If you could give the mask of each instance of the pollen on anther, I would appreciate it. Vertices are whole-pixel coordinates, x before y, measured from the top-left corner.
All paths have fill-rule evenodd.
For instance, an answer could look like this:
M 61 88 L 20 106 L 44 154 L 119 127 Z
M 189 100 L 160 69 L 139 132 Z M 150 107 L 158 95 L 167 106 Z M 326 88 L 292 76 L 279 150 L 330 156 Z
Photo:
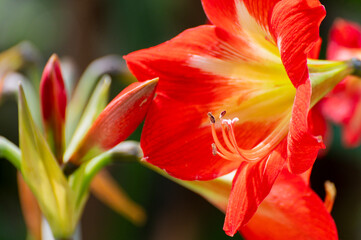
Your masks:
M 209 113 L 208 111 L 208 116 L 212 124 L 214 124 L 216 120 L 215 119 L 215 118 L 210 111 Z
M 226 112 L 225 110 L 221 112 L 219 118 L 221 119 L 225 116 Z
M 215 157 L 217 154 L 217 148 L 215 144 L 216 143 L 212 143 L 211 147 L 212 145 L 212 153 Z

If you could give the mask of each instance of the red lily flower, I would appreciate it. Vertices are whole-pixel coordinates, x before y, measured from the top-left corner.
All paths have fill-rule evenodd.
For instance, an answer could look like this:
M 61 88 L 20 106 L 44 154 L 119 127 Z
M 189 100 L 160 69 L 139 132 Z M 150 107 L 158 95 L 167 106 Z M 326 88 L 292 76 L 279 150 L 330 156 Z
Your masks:
M 155 100 L 151 107 L 145 122 L 141 142 L 146 161 L 163 169 L 173 176 L 186 180 L 209 180 L 238 169 L 234 180 L 227 211 L 224 229 L 231 236 L 252 217 L 259 205 L 267 195 L 286 161 L 291 171 L 295 173 L 302 173 L 311 167 L 319 149 L 324 147 L 322 140 L 313 133 L 308 115 L 309 110 L 346 75 L 353 71 L 346 63 L 307 60 L 307 55 L 319 40 L 319 25 L 325 15 L 324 7 L 316 0 L 249 1 L 245 0 L 201 0 L 209 20 L 215 25 L 206 25 L 187 30 L 168 42 L 152 48 L 131 53 L 125 57 L 130 69 L 140 81 L 159 76 L 159 83 Z M 211 130 L 206 112 L 221 114 L 225 109 L 232 120 L 221 120 L 220 125 L 211 114 Z M 212 152 L 210 145 L 214 143 Z
M 361 83 L 360 78 L 353 76 L 348 76 L 344 81 L 340 83 L 329 96 L 323 100 L 321 105 L 323 113 L 330 119 L 336 123 L 341 125 L 343 129 L 343 141 L 347 147 L 356 147 L 360 145 L 361 141 Z M 355 57 L 361 59 L 361 26 L 356 23 L 351 22 L 340 19 L 337 19 L 333 25 L 330 33 L 330 37 L 327 52 L 327 58 L 333 60 L 343 60 Z

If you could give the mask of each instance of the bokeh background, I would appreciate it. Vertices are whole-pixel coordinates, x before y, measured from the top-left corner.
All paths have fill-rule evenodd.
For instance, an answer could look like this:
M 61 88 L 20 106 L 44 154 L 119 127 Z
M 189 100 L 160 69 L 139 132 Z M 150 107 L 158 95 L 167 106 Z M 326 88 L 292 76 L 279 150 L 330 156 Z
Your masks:
M 203 12 L 200 0 L 57 0 L 0 0 L 0 52 L 24 40 L 32 42 L 39 50 L 41 56 L 40 69 L 52 53 L 57 53 L 61 58 L 70 57 L 77 66 L 78 76 L 92 60 L 108 54 L 124 55 L 130 52 L 162 43 L 188 28 L 206 23 L 206 17 Z M 222 230 L 224 214 L 197 195 L 185 189 L 136 163 L 114 164 L 108 168 L 119 183 L 135 201 L 142 205 L 147 211 L 148 219 L 144 226 L 135 226 L 99 202 L 91 196 L 85 209 L 81 224 L 83 235 L 85 240 L 100 239 L 188 240 L 230 239 Z M 323 182 L 331 179 L 336 185 L 338 193 L 332 214 L 338 227 L 340 239 L 361 239 L 361 149 L 344 149 L 340 140 L 340 129 L 332 125 L 333 137 L 328 152 L 316 162 L 311 178 L 312 186 L 323 199 L 324 195 Z M 25 239 L 26 231 L 18 199 L 15 168 L 4 159 L 0 159 L 0 239 Z M 321 2 L 326 6 L 327 16 L 321 26 L 321 35 L 324 40 L 320 58 L 325 58 L 325 49 L 328 31 L 335 18 L 340 17 L 361 23 L 361 0 L 329 0 Z M 18 139 L 17 120 L 17 107 L 14 99 L 8 99 L 0 106 L 0 134 L 17 143 Z M 112 91 L 113 97 L 124 87 L 123 78 L 113 80 Z M 139 140 L 140 129 L 130 137 Z M 243 239 L 238 235 L 233 239 Z

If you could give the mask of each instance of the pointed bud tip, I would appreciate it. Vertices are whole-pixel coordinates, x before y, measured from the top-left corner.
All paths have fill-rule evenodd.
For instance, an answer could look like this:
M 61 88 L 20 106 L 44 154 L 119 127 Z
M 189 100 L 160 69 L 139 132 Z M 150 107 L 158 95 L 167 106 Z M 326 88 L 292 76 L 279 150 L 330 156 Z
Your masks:
M 228 229 L 225 225 L 223 228 L 223 229 L 228 236 L 233 237 L 237 231 L 237 228 L 236 230 L 232 229 L 234 228 L 233 226 L 229 226 Z
M 146 81 L 149 82 L 153 84 L 154 84 L 158 83 L 159 79 L 157 76 L 156 78 L 154 78 Z
M 20 80 L 18 83 L 18 95 L 19 101 L 23 102 L 25 93 L 24 92 L 23 85 Z
M 129 94 L 142 93 L 140 94 L 144 96 L 148 95 L 145 93 L 154 93 L 156 89 L 157 83 L 158 85 L 158 79 L 160 78 L 156 78 L 142 82 L 137 82 L 130 85 L 121 92 L 115 99 L 120 96 L 124 93 L 126 92 Z
M 44 68 L 42 76 L 42 81 L 44 81 L 44 78 L 49 77 L 52 72 L 60 70 L 60 62 L 59 58 L 57 54 L 53 53 L 48 60 Z
M 148 80 L 144 82 L 143 83 L 143 87 L 146 87 L 147 86 L 155 88 L 157 86 L 159 79 L 160 78 L 153 78 L 155 79 Z
M 57 54 L 55 53 L 53 53 L 49 59 L 49 62 L 59 62 L 59 58 Z
M 103 84 L 110 85 L 111 84 L 111 80 L 112 80 L 110 76 L 111 75 L 104 75 L 101 80 L 103 82 L 105 83 Z

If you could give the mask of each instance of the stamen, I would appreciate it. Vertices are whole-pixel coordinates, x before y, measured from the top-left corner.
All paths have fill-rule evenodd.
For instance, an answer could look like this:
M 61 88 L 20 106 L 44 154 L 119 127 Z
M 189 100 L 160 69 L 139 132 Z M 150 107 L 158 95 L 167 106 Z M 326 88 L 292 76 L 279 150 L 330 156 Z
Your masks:
M 329 182 L 331 181 L 326 181 L 324 185 L 326 194 L 324 202 L 324 204 L 328 212 L 332 212 L 331 211 L 333 207 L 334 202 L 336 194 L 336 188 L 334 184 L 335 183 Z
M 226 112 L 225 110 L 221 112 L 219 118 L 220 119 L 221 119 L 225 116 Z
M 208 116 L 212 124 L 214 124 L 216 120 L 215 119 L 215 118 L 210 111 L 209 113 L 208 111 Z
M 224 141 L 229 149 L 233 152 L 236 152 L 236 150 L 230 142 L 229 139 L 229 134 L 228 136 L 226 131 L 229 131 L 229 129 L 228 125 L 226 125 L 222 123 L 222 134 Z
M 225 149 L 222 144 L 219 140 L 216 132 L 215 125 L 216 124 L 211 124 L 211 127 L 213 139 L 215 142 L 215 146 L 220 150 L 216 153 L 223 158 L 229 160 L 233 161 L 234 160 L 241 160 L 239 155 L 238 155 L 235 153 L 233 153 Z
M 289 118 L 285 117 L 271 133 L 261 142 L 257 145 L 251 149 L 243 149 L 238 146 L 235 134 L 234 125 L 239 120 L 238 118 L 228 119 L 222 119 L 221 126 L 223 141 L 225 143 L 226 147 L 219 140 L 215 126 L 215 120 L 213 115 L 209 113 L 208 115 L 211 119 L 211 123 L 212 135 L 215 143 L 212 146 L 212 152 L 217 154 L 225 159 L 233 161 L 246 161 L 251 162 L 260 160 L 267 156 L 287 134 Z M 220 118 L 224 117 L 225 111 L 220 114 Z
M 217 154 L 217 148 L 215 144 L 216 143 L 212 143 L 211 147 L 212 145 L 212 153 L 215 157 Z
M 218 155 L 223 158 L 232 161 L 237 160 L 241 160 L 240 157 L 240 156 L 233 152 L 231 152 L 224 148 L 222 144 L 219 140 L 216 132 L 215 125 L 215 119 L 213 115 L 209 112 L 208 115 L 210 119 L 211 123 L 211 126 L 212 136 L 215 142 L 215 143 L 212 144 L 212 151 L 213 155 Z M 219 149 L 219 151 L 216 150 Z

